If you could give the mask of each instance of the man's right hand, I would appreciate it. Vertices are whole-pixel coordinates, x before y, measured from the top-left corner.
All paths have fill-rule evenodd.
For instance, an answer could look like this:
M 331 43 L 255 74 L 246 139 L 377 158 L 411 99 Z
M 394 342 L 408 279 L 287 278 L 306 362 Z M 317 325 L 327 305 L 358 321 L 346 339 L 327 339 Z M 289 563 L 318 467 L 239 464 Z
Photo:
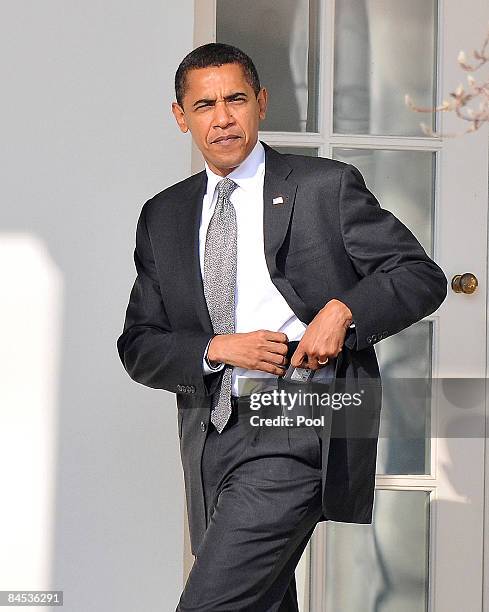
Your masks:
M 284 333 L 265 330 L 258 331 L 215 336 L 211 341 L 208 349 L 207 358 L 210 363 L 223 363 L 249 370 L 257 370 L 281 376 L 285 373 L 288 362 L 286 358 L 288 349 L 287 345 L 288 339 Z

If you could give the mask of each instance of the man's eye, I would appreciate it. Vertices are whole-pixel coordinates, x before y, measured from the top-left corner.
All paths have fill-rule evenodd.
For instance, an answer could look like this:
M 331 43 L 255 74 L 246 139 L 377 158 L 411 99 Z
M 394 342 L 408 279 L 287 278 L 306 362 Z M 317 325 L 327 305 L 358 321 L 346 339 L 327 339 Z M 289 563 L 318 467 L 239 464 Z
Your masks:
M 244 102 L 245 100 L 245 98 L 236 98 L 232 100 L 230 101 L 232 102 Z

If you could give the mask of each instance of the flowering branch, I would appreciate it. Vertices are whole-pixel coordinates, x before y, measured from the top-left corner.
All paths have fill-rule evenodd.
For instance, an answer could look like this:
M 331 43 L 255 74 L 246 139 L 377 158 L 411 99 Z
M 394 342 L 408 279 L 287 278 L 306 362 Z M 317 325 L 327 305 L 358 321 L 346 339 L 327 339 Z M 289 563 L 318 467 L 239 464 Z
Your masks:
M 478 83 L 472 75 L 467 74 L 468 90 L 461 84 L 449 95 L 454 99 L 444 100 L 442 104 L 434 108 L 425 108 L 416 106 L 409 95 L 405 94 L 405 104 L 412 110 L 416 112 L 441 112 L 454 111 L 459 118 L 470 123 L 469 129 L 457 134 L 447 134 L 448 138 L 475 131 L 481 127 L 485 122 L 489 121 L 489 80 Z M 463 70 L 470 73 L 476 71 L 489 62 L 489 31 L 480 51 L 474 50 L 473 55 L 477 62 L 472 65 L 468 62 L 464 51 L 460 51 L 457 60 Z M 437 137 L 441 136 L 424 123 L 420 123 L 421 128 L 424 134 Z M 467 104 L 479 98 L 479 104 L 477 112 Z

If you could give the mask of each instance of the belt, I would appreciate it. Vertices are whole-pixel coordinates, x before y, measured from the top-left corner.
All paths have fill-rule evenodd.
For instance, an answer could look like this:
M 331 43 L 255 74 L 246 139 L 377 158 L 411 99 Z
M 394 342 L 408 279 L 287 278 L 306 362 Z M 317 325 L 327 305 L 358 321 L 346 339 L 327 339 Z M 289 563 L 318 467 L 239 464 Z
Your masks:
M 238 402 L 240 401 L 240 397 L 236 396 L 231 396 L 231 406 L 233 410 L 236 410 L 238 407 Z

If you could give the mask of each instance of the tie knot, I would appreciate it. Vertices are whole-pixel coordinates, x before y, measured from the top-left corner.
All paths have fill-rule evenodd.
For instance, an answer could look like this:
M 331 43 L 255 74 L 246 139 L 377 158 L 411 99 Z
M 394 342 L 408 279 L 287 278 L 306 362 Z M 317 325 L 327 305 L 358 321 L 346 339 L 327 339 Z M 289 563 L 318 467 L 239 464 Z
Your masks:
M 225 198 L 229 199 L 233 191 L 239 186 L 235 182 L 228 178 L 223 178 L 217 185 L 218 194 L 219 198 Z

